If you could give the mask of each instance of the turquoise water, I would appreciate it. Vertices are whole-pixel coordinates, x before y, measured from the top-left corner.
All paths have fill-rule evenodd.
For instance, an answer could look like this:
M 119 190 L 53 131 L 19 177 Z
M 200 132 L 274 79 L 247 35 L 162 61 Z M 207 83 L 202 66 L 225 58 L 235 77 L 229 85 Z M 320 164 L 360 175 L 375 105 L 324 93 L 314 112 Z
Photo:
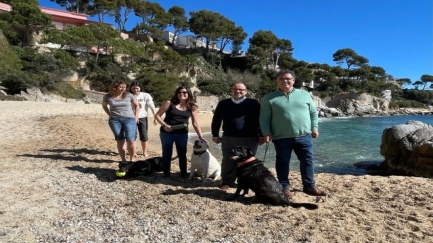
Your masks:
M 360 175 L 366 174 L 365 170 L 352 164 L 361 162 L 376 163 L 383 161 L 383 157 L 380 153 L 381 136 L 384 129 L 396 125 L 405 123 L 410 120 L 415 120 L 423 122 L 427 124 L 433 125 L 433 116 L 427 115 L 425 116 L 400 116 L 378 117 L 348 118 L 320 118 L 319 125 L 320 138 L 314 139 L 315 163 L 315 169 L 316 173 L 325 172 L 330 173 Z M 264 157 L 266 145 L 259 146 L 256 157 L 261 160 L 265 160 L 266 167 L 274 167 L 275 152 L 272 143 L 270 143 L 265 158 Z M 217 159 L 221 160 L 221 153 L 220 146 L 212 142 L 210 132 L 203 135 L 210 143 L 210 150 Z M 291 160 L 290 169 L 295 171 L 299 171 L 299 162 L 294 153 Z M 189 142 L 192 144 L 196 137 L 194 133 L 190 135 Z

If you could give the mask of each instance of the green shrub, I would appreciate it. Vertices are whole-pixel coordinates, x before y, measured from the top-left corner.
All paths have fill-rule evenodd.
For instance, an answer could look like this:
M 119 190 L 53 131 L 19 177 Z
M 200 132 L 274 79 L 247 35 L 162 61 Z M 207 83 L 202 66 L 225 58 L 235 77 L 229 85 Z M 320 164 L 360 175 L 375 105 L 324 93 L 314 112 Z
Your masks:
M 89 75 L 88 76 L 88 80 L 90 81 L 90 85 L 91 89 L 99 91 L 106 92 L 109 85 L 114 81 L 119 80 L 123 80 L 126 82 L 129 80 L 126 74 L 122 70 L 122 68 L 109 57 L 101 56 L 97 62 L 93 59 L 89 59 L 86 63 L 86 71 Z
M 8 42 L 4 36 L 2 31 L 0 28 L 0 78 L 0 82 L 4 79 L 6 75 L 8 75 L 12 73 L 16 73 L 20 72 L 21 68 L 22 68 L 20 59 L 14 50 L 15 49 L 10 46 L 9 46 Z M 0 23 L 0 27 L 1 29 L 1 25 Z
M 2 87 L 3 85 L 7 89 L 7 93 L 12 95 L 16 94 L 20 94 L 20 92 L 27 89 L 28 88 L 35 87 L 39 87 L 39 82 L 34 79 L 30 78 L 26 73 L 13 73 L 11 74 L 5 75 L 2 80 Z
M 65 98 L 72 99 L 81 99 L 86 96 L 85 95 L 84 92 L 80 89 L 76 89 L 66 82 L 60 81 L 62 82 L 57 82 L 49 89 L 47 90 L 50 92 L 56 94 Z
M 144 92 L 150 93 L 154 99 L 155 105 L 160 106 L 162 102 L 169 99 L 173 96 L 175 89 L 179 86 L 183 86 L 192 87 L 193 84 L 185 80 L 186 79 L 174 74 L 158 73 L 153 70 L 143 70 L 135 79 L 142 84 Z
M 79 63 L 75 57 L 71 55 L 71 53 L 67 51 L 60 49 L 55 49 L 53 52 L 53 57 L 61 62 L 61 67 L 64 68 L 68 68 L 75 69 L 79 67 Z
M 424 104 L 414 100 L 397 100 L 390 102 L 390 107 L 408 108 L 426 108 L 428 107 Z

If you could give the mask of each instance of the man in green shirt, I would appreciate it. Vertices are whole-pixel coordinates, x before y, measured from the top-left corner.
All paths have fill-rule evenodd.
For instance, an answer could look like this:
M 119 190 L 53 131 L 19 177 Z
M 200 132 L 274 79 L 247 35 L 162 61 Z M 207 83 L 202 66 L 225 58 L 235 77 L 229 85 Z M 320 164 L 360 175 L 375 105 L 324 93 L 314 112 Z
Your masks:
M 306 91 L 294 88 L 295 78 L 294 72 L 290 70 L 280 70 L 277 75 L 278 90 L 270 93 L 264 96 L 261 106 L 260 119 L 261 130 L 263 134 L 265 142 L 273 141 L 276 153 L 276 162 L 275 166 L 278 179 L 282 186 L 286 195 L 291 197 L 290 185 L 288 177 L 289 173 L 289 166 L 292 150 L 295 152 L 300 162 L 300 169 L 304 193 L 315 196 L 325 196 L 326 192 L 317 188 L 315 184 L 314 175 L 314 159 L 312 138 L 316 138 L 319 136 L 318 127 L 318 116 L 316 108 L 309 93 Z

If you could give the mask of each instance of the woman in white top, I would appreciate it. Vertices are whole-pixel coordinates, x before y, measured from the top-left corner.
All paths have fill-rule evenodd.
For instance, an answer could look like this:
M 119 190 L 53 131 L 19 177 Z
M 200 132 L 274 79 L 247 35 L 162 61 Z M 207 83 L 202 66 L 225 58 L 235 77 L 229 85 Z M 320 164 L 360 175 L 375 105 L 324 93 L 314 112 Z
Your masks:
M 138 81 L 133 81 L 130 86 L 130 93 L 132 93 L 137 100 L 139 105 L 140 112 L 139 113 L 139 121 L 137 125 L 138 129 L 139 137 L 140 139 L 144 157 L 148 156 L 147 152 L 148 130 L 148 108 L 150 108 L 155 117 L 155 107 L 152 96 L 148 93 L 144 92 L 140 92 L 143 90 L 141 85 Z M 155 126 L 156 124 L 155 118 L 153 122 Z

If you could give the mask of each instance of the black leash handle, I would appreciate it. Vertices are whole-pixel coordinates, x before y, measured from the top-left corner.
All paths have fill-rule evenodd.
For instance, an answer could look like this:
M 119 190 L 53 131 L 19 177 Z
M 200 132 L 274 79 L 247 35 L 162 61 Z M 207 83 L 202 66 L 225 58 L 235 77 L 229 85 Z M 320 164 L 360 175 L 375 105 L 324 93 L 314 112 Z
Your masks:
M 269 142 L 266 142 L 265 153 L 264 152 L 263 165 L 265 163 L 266 155 L 268 150 L 269 144 Z

